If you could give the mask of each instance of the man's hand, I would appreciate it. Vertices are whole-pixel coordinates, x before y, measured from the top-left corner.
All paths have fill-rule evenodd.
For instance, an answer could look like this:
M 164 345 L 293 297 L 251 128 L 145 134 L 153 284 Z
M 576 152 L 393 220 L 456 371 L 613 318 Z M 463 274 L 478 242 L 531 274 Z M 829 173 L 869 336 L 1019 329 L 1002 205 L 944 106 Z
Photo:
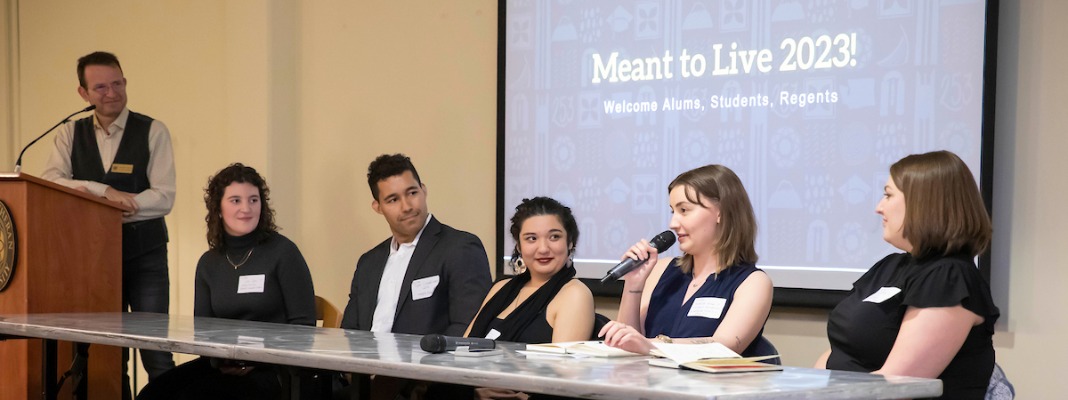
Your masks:
M 108 200 L 122 204 L 132 210 L 130 211 L 124 211 L 122 216 L 128 217 L 134 214 L 138 211 L 138 205 L 134 200 L 135 194 L 120 191 L 109 186 L 105 190 L 104 197 Z

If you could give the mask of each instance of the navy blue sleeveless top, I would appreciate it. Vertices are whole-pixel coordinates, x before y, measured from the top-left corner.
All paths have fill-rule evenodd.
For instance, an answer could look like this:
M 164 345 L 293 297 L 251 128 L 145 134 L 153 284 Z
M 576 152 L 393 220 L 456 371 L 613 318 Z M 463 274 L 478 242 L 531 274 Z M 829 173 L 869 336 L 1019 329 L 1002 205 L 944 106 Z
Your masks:
M 750 274 L 760 270 L 752 264 L 736 264 L 723 270 L 714 278 L 707 279 L 692 297 L 683 303 L 685 293 L 693 278 L 692 274 L 684 274 L 676 264 L 677 259 L 670 262 L 655 287 L 649 302 L 645 324 L 645 334 L 650 339 L 662 334 L 674 338 L 708 337 L 714 334 L 733 302 L 735 291 Z M 758 340 L 754 340 L 741 355 L 749 356 Z M 758 338 L 763 334 L 763 327 L 761 327 Z

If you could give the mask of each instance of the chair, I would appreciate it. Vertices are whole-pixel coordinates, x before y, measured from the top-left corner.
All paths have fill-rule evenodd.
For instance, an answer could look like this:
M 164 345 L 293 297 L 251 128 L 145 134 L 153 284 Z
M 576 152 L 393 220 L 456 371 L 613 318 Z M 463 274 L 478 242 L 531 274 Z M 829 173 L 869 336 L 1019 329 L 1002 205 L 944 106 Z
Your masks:
M 765 337 L 761 335 L 754 340 L 755 344 L 754 350 L 752 356 L 759 356 L 778 355 L 779 353 L 775 346 Z M 774 358 L 764 361 L 764 362 L 776 365 L 782 365 L 781 357 Z
M 995 363 L 993 368 L 985 397 L 986 400 L 1010 400 L 1014 399 L 1015 395 L 1014 387 L 1008 379 L 1001 367 Z
M 340 327 L 340 312 L 338 308 L 327 300 L 319 296 L 315 296 L 316 320 L 318 321 L 322 321 L 322 327 L 329 328 L 336 328 Z
M 286 366 L 280 376 L 283 389 L 281 399 L 321 398 L 332 391 L 332 381 L 336 373 L 312 368 L 290 367 Z M 315 296 L 316 322 L 325 328 L 340 328 L 340 310 L 327 300 L 319 296 Z

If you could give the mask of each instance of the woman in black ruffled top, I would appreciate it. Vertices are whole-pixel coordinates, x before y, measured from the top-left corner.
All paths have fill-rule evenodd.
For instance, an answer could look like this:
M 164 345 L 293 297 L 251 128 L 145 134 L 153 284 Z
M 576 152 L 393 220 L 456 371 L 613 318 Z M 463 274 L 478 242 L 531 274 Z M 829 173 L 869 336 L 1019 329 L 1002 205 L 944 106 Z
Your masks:
M 854 283 L 853 290 L 829 315 L 828 334 L 831 348 L 815 365 L 832 369 L 942 379 L 944 399 L 983 398 L 994 365 L 993 332 L 999 311 L 993 302 L 988 284 L 981 276 L 973 260 L 987 248 L 992 234 L 991 224 L 972 174 L 960 158 L 947 150 L 908 156 L 891 166 L 883 197 L 875 211 L 882 216 L 884 240 L 905 253 L 889 254 Z

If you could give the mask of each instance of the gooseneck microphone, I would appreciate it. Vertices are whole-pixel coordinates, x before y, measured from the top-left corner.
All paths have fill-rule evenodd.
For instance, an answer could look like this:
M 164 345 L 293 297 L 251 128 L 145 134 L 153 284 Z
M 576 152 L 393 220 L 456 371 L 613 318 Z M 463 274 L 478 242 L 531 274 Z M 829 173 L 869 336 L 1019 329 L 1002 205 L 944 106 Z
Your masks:
M 601 279 L 602 284 L 612 280 L 616 280 L 642 265 L 648 258 L 637 260 L 630 258 L 626 258 L 607 272 L 606 276 Z M 676 237 L 670 229 L 657 235 L 650 240 L 650 245 L 656 249 L 658 253 L 662 252 L 670 248 L 675 243 Z
M 15 165 L 14 173 L 18 173 L 21 171 L 22 159 L 24 152 L 30 147 L 49 133 L 59 126 L 70 121 L 70 118 L 78 114 L 94 110 L 97 106 L 91 105 L 71 114 L 56 124 L 25 146 L 20 153 Z
M 447 336 L 440 334 L 428 334 L 423 336 L 420 342 L 421 349 L 430 353 L 442 353 L 448 351 L 454 351 L 459 347 L 467 347 L 471 350 L 490 350 L 495 348 L 495 341 L 491 339 L 481 338 L 471 338 Z

